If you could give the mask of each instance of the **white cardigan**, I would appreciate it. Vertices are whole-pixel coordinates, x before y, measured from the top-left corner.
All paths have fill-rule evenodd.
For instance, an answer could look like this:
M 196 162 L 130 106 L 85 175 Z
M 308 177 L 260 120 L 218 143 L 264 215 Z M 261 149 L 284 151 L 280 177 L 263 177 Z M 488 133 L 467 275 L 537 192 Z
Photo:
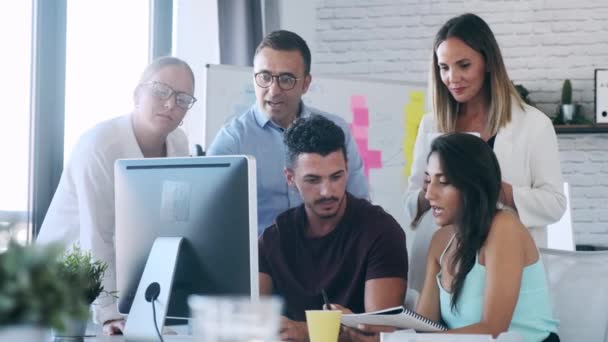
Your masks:
M 511 122 L 499 130 L 495 138 L 494 148 L 501 170 L 503 181 L 512 185 L 514 201 L 521 221 L 529 229 L 538 247 L 547 247 L 546 226 L 560 219 L 566 208 L 566 199 L 563 192 L 563 183 L 556 135 L 551 122 L 547 116 L 535 108 L 524 104 L 524 111 L 513 102 Z M 430 141 L 438 132 L 434 116 L 429 112 L 421 120 L 415 145 L 411 176 L 409 177 L 406 195 L 406 215 L 410 222 L 416 214 L 418 194 L 422 187 L 427 156 L 430 150 Z M 413 255 L 419 249 L 420 259 L 412 255 L 410 270 L 419 263 L 426 265 L 426 255 L 432 234 L 436 229 L 431 216 L 425 214 L 415 231 L 417 235 L 412 247 Z M 426 232 L 417 232 L 422 229 Z M 415 274 L 416 279 L 420 276 Z
M 114 238 L 115 234 L 114 217 L 114 164 L 117 159 L 144 157 L 134 135 L 130 115 L 125 115 L 100 123 L 83 134 L 73 149 L 72 155 L 63 172 L 59 184 L 49 208 L 36 241 L 41 244 L 59 242 L 68 247 L 78 242 L 84 250 L 90 250 L 93 256 L 108 263 L 108 267 L 103 282 L 104 289 L 109 292 L 116 291 L 115 268 L 115 253 Z M 93 307 L 94 319 L 99 323 L 123 317 L 118 313 L 114 297 L 102 294 Z M 178 128 L 169 134 L 166 141 L 167 156 L 188 156 L 188 141 L 184 132 Z

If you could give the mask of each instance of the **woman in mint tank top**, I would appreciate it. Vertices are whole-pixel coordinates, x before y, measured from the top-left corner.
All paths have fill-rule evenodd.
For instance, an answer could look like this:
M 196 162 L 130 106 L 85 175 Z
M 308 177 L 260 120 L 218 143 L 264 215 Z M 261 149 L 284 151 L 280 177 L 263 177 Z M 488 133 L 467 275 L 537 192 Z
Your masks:
M 497 208 L 501 187 L 501 174 L 498 162 L 491 148 L 481 139 L 470 134 L 454 133 L 439 137 L 432 143 L 425 174 L 426 198 L 430 203 L 435 223 L 441 227 L 433 236 L 427 259 L 427 267 L 424 284 L 416 311 L 420 314 L 434 321 L 443 321 L 452 333 L 490 334 L 495 337 L 506 331 L 514 331 L 520 334 L 525 341 L 559 341 L 557 334 L 558 323 L 552 313 L 549 290 L 540 254 L 529 232 L 521 223 L 515 211 Z

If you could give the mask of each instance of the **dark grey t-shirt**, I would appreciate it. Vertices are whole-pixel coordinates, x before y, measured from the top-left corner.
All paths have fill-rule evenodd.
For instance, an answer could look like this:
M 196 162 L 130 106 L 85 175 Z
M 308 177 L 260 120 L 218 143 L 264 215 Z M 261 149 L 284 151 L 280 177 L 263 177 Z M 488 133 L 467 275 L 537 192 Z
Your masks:
M 305 321 L 305 310 L 322 308 L 323 302 L 321 290 L 325 290 L 331 303 L 341 304 L 356 313 L 364 312 L 364 288 L 366 280 L 391 277 L 407 279 L 408 263 L 404 232 L 394 218 L 378 206 L 372 205 L 368 201 L 356 198 L 348 194 L 347 205 L 344 216 L 335 229 L 327 235 L 320 238 L 309 238 L 304 235 L 307 221 L 304 205 L 287 210 L 276 218 L 275 224 L 266 229 L 259 239 L 259 272 L 268 274 L 272 279 L 275 294 L 282 296 L 285 302 L 285 315 L 292 320 Z

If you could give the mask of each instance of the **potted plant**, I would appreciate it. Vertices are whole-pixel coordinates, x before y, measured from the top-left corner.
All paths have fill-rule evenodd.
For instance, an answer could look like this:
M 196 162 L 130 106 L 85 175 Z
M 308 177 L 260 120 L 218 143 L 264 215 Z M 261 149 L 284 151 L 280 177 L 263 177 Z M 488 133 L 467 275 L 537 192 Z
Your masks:
M 561 101 L 561 110 L 562 118 L 565 123 L 568 123 L 572 121 L 576 113 L 576 105 L 572 103 L 572 86 L 570 80 L 566 79 L 563 84 L 562 90 Z
M 527 104 L 531 106 L 535 106 L 535 105 L 529 97 L 529 91 L 521 84 L 514 84 L 513 82 L 513 84 L 521 99 Z
M 57 245 L 21 245 L 16 242 L 10 241 L 7 250 L 0 254 L 0 341 L 42 341 L 49 335 L 50 328 L 63 329 L 65 322 L 73 317 L 75 313 L 87 313 L 88 307 L 82 297 L 73 295 L 79 288 L 76 284 L 65 280 L 62 266 L 58 259 L 61 253 L 61 247 Z
M 60 260 L 62 268 L 61 272 L 64 276 L 66 280 L 73 284 L 77 289 L 76 294 L 80 296 L 89 307 L 95 300 L 104 290 L 102 283 L 104 276 L 108 266 L 105 262 L 93 258 L 90 251 L 83 251 L 77 243 L 72 248 L 64 253 Z M 60 337 L 84 337 L 89 316 L 87 310 L 84 314 L 80 311 L 80 307 L 73 307 L 73 316 L 65 322 L 63 329 L 59 329 L 54 332 L 55 336 Z

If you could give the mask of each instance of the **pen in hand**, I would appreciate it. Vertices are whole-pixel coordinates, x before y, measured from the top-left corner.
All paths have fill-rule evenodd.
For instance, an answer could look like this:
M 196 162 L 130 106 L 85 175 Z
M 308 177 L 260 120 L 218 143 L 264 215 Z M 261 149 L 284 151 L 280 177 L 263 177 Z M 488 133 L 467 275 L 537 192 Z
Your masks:
M 323 309 L 326 310 L 330 310 L 333 308 L 331 308 L 329 300 L 327 294 L 324 289 L 321 289 L 321 294 L 323 298 L 324 304 Z M 355 328 L 350 328 L 357 332 L 357 333 L 361 334 L 365 336 L 373 336 L 377 334 L 373 333 L 372 333 Z M 346 327 L 342 324 L 340 324 L 341 329 L 343 329 Z
M 323 296 L 324 305 L 323 309 L 329 310 L 331 309 L 328 297 L 324 289 L 322 289 L 321 292 L 322 298 Z

